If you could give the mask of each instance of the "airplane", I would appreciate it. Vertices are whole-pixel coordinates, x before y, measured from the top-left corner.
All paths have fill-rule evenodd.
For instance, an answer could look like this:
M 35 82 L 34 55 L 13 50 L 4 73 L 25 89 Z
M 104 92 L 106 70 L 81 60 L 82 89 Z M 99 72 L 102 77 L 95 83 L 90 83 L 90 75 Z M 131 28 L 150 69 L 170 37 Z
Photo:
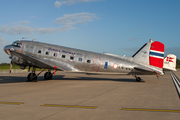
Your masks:
M 44 75 L 44 80 L 48 80 L 52 79 L 53 74 L 54 74 L 58 71 L 72 72 L 90 74 L 116 75 L 120 75 L 123 74 L 127 75 L 131 75 L 135 77 L 137 82 L 140 82 L 142 79 L 136 75 L 164 75 L 163 71 L 164 49 L 164 44 L 158 41 L 154 41 L 153 42 L 151 38 L 150 41 L 145 44 L 131 57 L 124 57 L 116 55 L 110 54 L 97 53 L 88 51 L 65 47 L 63 46 L 49 44 L 35 41 L 25 40 L 18 40 L 14 42 L 10 45 L 4 46 L 4 50 L 10 57 L 12 63 L 19 65 L 21 69 L 25 69 L 29 65 L 29 71 L 33 68 L 31 73 L 28 74 L 27 78 L 27 82 L 37 82 L 37 78 L 44 70 L 48 70 Z M 36 75 L 36 68 L 44 69 Z M 52 69 L 55 72 L 51 72 Z
M 169 54 L 165 57 L 164 62 L 163 71 L 177 71 L 176 68 L 176 56 L 173 54 Z

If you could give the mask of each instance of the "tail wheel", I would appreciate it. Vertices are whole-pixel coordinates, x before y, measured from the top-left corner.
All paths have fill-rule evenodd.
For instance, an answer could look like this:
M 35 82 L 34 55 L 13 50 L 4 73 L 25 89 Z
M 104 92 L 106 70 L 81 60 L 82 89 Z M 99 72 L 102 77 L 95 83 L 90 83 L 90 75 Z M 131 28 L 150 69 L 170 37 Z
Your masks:
M 140 76 L 139 78 L 138 76 L 136 79 L 137 82 L 140 82 L 141 80 Z
M 135 77 L 137 82 L 140 82 L 142 79 L 141 78 L 136 76 L 136 74 L 133 74 L 131 75 Z

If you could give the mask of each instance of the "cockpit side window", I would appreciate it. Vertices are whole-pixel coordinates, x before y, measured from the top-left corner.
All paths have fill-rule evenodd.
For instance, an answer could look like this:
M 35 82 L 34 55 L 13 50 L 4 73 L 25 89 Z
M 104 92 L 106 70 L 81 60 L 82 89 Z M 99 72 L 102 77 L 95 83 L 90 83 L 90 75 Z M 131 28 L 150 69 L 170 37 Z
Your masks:
M 15 42 L 11 45 L 17 47 L 21 47 L 21 43 L 17 43 Z

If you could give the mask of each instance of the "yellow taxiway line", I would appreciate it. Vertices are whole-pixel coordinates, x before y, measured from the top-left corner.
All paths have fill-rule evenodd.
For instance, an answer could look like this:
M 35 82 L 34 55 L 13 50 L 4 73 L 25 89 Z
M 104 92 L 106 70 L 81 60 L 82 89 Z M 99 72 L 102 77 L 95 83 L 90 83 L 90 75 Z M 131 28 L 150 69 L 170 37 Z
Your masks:
M 69 105 L 62 105 L 48 104 L 42 104 L 41 106 L 55 107 L 62 107 L 75 108 L 83 108 L 92 109 L 96 109 L 98 107 L 94 106 L 83 106 Z
M 0 104 L 9 104 L 20 105 L 25 103 L 13 102 L 0 102 Z
M 145 111 L 158 112 L 180 112 L 180 110 L 172 110 L 158 109 L 148 109 L 134 108 L 120 108 L 120 110 L 124 110 L 135 111 Z

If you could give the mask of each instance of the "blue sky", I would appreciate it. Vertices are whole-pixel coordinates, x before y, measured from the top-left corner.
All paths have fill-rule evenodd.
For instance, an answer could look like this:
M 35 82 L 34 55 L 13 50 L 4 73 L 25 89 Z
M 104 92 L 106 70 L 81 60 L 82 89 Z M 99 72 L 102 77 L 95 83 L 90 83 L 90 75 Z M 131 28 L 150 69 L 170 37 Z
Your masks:
M 3 48 L 4 46 L 24 37 L 29 40 L 36 39 L 36 41 L 44 42 L 54 44 L 96 52 L 100 53 L 105 52 L 121 55 L 131 56 L 143 45 L 151 39 L 155 41 L 159 41 L 165 44 L 165 55 L 171 53 L 176 55 L 180 60 L 180 6 L 180 0 L 30 0 L 2 0 L 0 4 L 0 62 L 10 62 L 9 57 L 4 53 Z

